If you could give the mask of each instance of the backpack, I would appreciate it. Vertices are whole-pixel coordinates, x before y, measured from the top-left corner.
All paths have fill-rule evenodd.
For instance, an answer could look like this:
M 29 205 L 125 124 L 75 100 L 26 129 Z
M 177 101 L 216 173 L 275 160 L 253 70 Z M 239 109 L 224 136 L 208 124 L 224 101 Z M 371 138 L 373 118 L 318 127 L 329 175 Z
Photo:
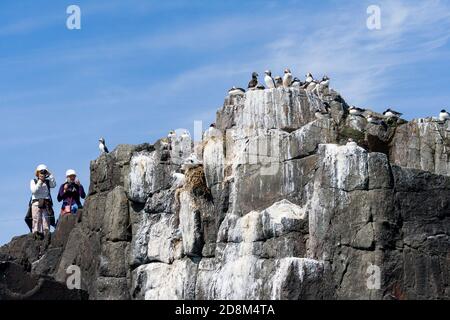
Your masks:
M 56 228 L 56 224 L 54 212 L 53 207 L 53 203 L 51 194 L 51 190 L 48 179 L 47 181 L 46 179 L 45 182 L 49 191 L 50 205 L 48 208 L 48 212 L 49 224 L 54 227 Z M 28 210 L 24 219 L 31 232 L 32 232 L 32 203 L 32 198 L 31 196 L 29 202 L 28 206 Z M 34 179 L 34 182 L 37 183 L 37 179 Z

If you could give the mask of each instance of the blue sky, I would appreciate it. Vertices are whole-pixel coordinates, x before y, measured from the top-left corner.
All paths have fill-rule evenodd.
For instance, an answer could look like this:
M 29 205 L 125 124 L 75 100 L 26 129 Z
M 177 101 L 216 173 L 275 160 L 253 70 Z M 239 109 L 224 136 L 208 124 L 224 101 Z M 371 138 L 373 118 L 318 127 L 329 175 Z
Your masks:
M 434 115 L 443 107 L 449 107 L 450 95 L 450 1 L 427 0 L 379 1 L 276 1 L 169 1 L 98 1 L 2 0 L 0 4 L 0 109 L 3 121 L 0 130 L 2 181 L 0 185 L 0 243 L 8 242 L 12 236 L 28 232 L 23 220 L 29 196 L 29 181 L 37 164 L 46 163 L 61 183 L 66 169 L 72 168 L 78 171 L 81 180 L 87 188 L 89 179 L 89 162 L 98 156 L 97 139 L 103 135 L 111 149 L 118 144 L 152 142 L 166 135 L 170 129 L 183 128 L 193 129 L 194 119 L 210 123 L 231 85 L 246 86 L 252 71 L 262 72 L 268 68 L 278 75 L 287 66 L 299 77 L 310 71 L 317 75 L 328 74 L 332 80 L 332 87 L 339 91 L 348 102 L 379 111 L 391 106 L 405 113 L 406 118 Z M 82 30 L 66 29 L 66 9 L 71 3 L 81 7 Z M 381 7 L 381 30 L 368 30 L 366 9 L 371 3 Z

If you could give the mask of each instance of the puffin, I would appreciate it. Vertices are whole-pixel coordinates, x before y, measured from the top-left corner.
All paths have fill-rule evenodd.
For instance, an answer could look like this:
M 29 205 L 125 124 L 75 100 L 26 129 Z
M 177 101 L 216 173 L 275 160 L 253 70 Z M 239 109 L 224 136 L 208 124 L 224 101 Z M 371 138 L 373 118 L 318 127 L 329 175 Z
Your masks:
M 245 94 L 245 90 L 242 88 L 238 88 L 234 86 L 228 91 L 228 94 L 231 96 L 236 96 L 240 95 L 240 96 Z
M 265 73 L 265 78 L 264 78 L 266 86 L 268 87 L 268 89 L 276 88 L 276 84 L 273 78 L 270 70 L 266 70 Z
M 278 88 L 283 86 L 283 81 L 282 77 L 278 76 L 276 76 L 275 79 L 275 83 L 277 88 Z
M 366 110 L 364 109 L 353 106 L 352 105 L 349 109 L 349 114 L 353 116 L 361 116 Z
M 295 88 L 300 88 L 302 85 L 301 81 L 296 77 L 295 77 L 292 82 L 291 86 Z
M 248 89 L 255 89 L 257 87 L 258 83 L 258 77 L 259 75 L 255 72 L 252 73 L 252 78 L 248 84 Z
M 450 113 L 448 112 L 445 109 L 441 110 L 441 111 L 439 115 L 439 120 L 443 122 L 448 121 L 446 120 L 450 120 Z
M 368 122 L 369 123 L 375 125 L 380 125 L 384 127 L 386 130 L 387 126 L 386 123 L 380 118 L 370 113 L 367 117 L 366 119 Z
M 283 86 L 285 87 L 289 87 L 291 86 L 293 77 L 291 72 L 290 69 L 285 69 L 283 79 Z
M 395 111 L 391 109 L 387 109 L 387 110 L 383 112 L 383 115 L 388 118 L 400 118 L 402 115 L 402 113 Z
M 104 138 L 100 138 L 99 141 L 99 148 L 102 153 L 109 153 L 109 151 L 105 143 L 105 139 Z
M 325 75 L 322 79 L 319 84 L 323 87 L 329 87 L 330 80 L 329 77 Z
M 305 82 L 307 83 L 305 84 L 308 84 L 314 81 L 314 78 L 312 74 L 311 73 L 307 73 Z

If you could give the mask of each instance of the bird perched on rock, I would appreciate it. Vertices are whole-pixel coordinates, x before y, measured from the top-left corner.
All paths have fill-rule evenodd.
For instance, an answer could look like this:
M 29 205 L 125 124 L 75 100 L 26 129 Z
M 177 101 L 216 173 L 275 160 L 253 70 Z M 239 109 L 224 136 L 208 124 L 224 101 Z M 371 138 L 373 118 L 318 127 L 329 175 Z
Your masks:
M 330 79 L 325 75 L 320 82 L 316 85 L 315 90 L 318 96 L 329 94 L 329 89 Z
M 177 189 L 183 187 L 185 182 L 185 175 L 181 173 L 174 172 L 173 174 L 172 172 L 172 188 Z
M 102 153 L 109 153 L 109 151 L 107 147 L 106 148 L 105 140 L 104 138 L 100 138 L 99 141 L 99 148 Z
M 204 133 L 203 138 L 204 139 L 221 136 L 221 131 L 216 128 L 216 124 L 214 123 L 212 123 L 209 127 Z
M 370 123 L 370 124 L 383 126 L 386 130 L 387 127 L 387 124 L 379 117 L 376 116 L 371 113 L 367 116 L 366 120 Z
M 265 89 L 264 85 L 260 84 L 259 84 L 253 89 L 256 90 L 265 90 Z
M 242 88 L 238 88 L 234 86 L 228 91 L 228 94 L 231 96 L 241 96 L 245 94 L 245 90 Z
M 305 85 L 309 85 L 310 83 L 314 81 L 314 78 L 312 74 L 311 73 L 307 73 L 305 81 Z
M 301 81 L 296 77 L 295 77 L 292 82 L 291 86 L 295 88 L 300 88 L 302 85 Z
M 439 120 L 443 122 L 449 120 L 450 120 L 450 113 L 448 112 L 444 109 L 442 110 L 441 111 L 439 115 Z
M 353 116 L 360 116 L 367 110 L 353 106 L 352 106 L 347 110 L 349 110 L 349 114 Z
M 312 74 L 311 73 L 307 73 L 305 82 L 303 86 L 303 88 L 307 90 L 308 91 L 313 91 L 316 87 L 318 83 L 314 78 Z
M 282 87 L 283 85 L 283 80 L 280 76 L 276 76 L 278 77 L 275 77 L 275 83 L 277 88 Z
M 248 89 L 255 89 L 258 85 L 258 77 L 259 75 L 255 72 L 252 73 L 252 78 L 248 84 Z
M 285 69 L 283 79 L 283 86 L 286 87 L 286 88 L 291 86 L 292 81 L 293 77 L 291 72 L 290 69 Z
M 388 118 L 400 118 L 402 115 L 402 113 L 395 111 L 391 109 L 387 109 L 384 113 L 383 111 L 383 115 Z
M 267 87 L 267 88 L 271 89 L 276 87 L 276 84 L 273 78 L 270 70 L 266 70 L 265 73 L 265 78 L 264 76 L 265 83 Z
M 182 170 L 186 171 L 192 168 L 195 168 L 202 164 L 202 162 L 197 158 L 196 154 L 192 153 L 189 157 L 185 159 L 182 165 Z

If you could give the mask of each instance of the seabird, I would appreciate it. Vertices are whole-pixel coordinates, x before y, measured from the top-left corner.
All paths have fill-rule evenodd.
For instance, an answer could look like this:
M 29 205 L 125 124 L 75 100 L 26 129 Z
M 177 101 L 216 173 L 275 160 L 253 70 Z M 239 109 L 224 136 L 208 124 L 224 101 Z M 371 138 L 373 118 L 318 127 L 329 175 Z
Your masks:
M 258 74 L 255 72 L 252 73 L 252 78 L 248 84 L 248 89 L 255 89 L 257 87 L 258 83 Z
M 173 174 L 172 172 L 172 186 L 175 190 L 176 189 L 183 187 L 185 182 L 185 175 L 181 173 L 174 172 Z
M 369 123 L 375 125 L 380 125 L 384 127 L 385 128 L 387 128 L 387 126 L 385 122 L 380 118 L 372 114 L 369 114 L 366 119 L 368 122 Z
M 271 89 L 276 87 L 276 84 L 273 78 L 270 70 L 266 70 L 265 73 L 265 78 L 264 78 L 266 86 L 269 88 L 267 89 Z
M 280 87 L 284 86 L 283 85 L 283 80 L 280 76 L 276 76 L 278 77 L 275 77 L 275 83 L 277 88 Z
M 245 90 L 242 88 L 238 88 L 234 86 L 228 91 L 228 92 L 230 96 L 243 95 L 245 94 Z
M 449 120 L 450 120 L 450 113 L 448 112 L 444 109 L 442 110 L 441 111 L 439 115 L 439 120 L 443 122 Z
M 325 75 L 322 79 L 319 84 L 322 88 L 329 88 L 330 78 L 329 80 L 328 76 Z
M 264 85 L 260 84 L 259 84 L 253 89 L 260 90 L 265 90 L 265 89 Z
M 387 109 L 384 113 L 383 111 L 383 115 L 388 118 L 400 118 L 402 115 L 402 113 L 400 113 L 391 109 Z
M 300 88 L 302 85 L 301 81 L 296 77 L 295 77 L 292 82 L 291 86 L 296 88 Z
M 102 153 L 109 153 L 109 151 L 107 147 L 106 148 L 105 140 L 104 138 L 100 138 L 99 140 L 100 144 L 99 142 L 99 148 Z
M 285 87 L 289 87 L 291 86 L 293 77 L 291 71 L 289 69 L 285 69 L 283 79 L 283 86 Z
M 203 135 L 203 139 L 219 136 L 221 135 L 221 131 L 216 128 L 216 124 L 214 123 L 212 123 L 209 127 L 204 133 Z
M 194 168 L 202 164 L 202 163 L 193 152 L 189 157 L 184 160 L 182 167 L 183 170 L 185 171 L 189 169 Z
M 305 84 L 308 84 L 314 81 L 314 78 L 312 74 L 311 73 L 307 73 L 305 82 L 307 83 Z
M 352 105 L 349 109 L 349 114 L 355 116 L 361 116 L 366 110 L 364 109 L 353 106 Z

